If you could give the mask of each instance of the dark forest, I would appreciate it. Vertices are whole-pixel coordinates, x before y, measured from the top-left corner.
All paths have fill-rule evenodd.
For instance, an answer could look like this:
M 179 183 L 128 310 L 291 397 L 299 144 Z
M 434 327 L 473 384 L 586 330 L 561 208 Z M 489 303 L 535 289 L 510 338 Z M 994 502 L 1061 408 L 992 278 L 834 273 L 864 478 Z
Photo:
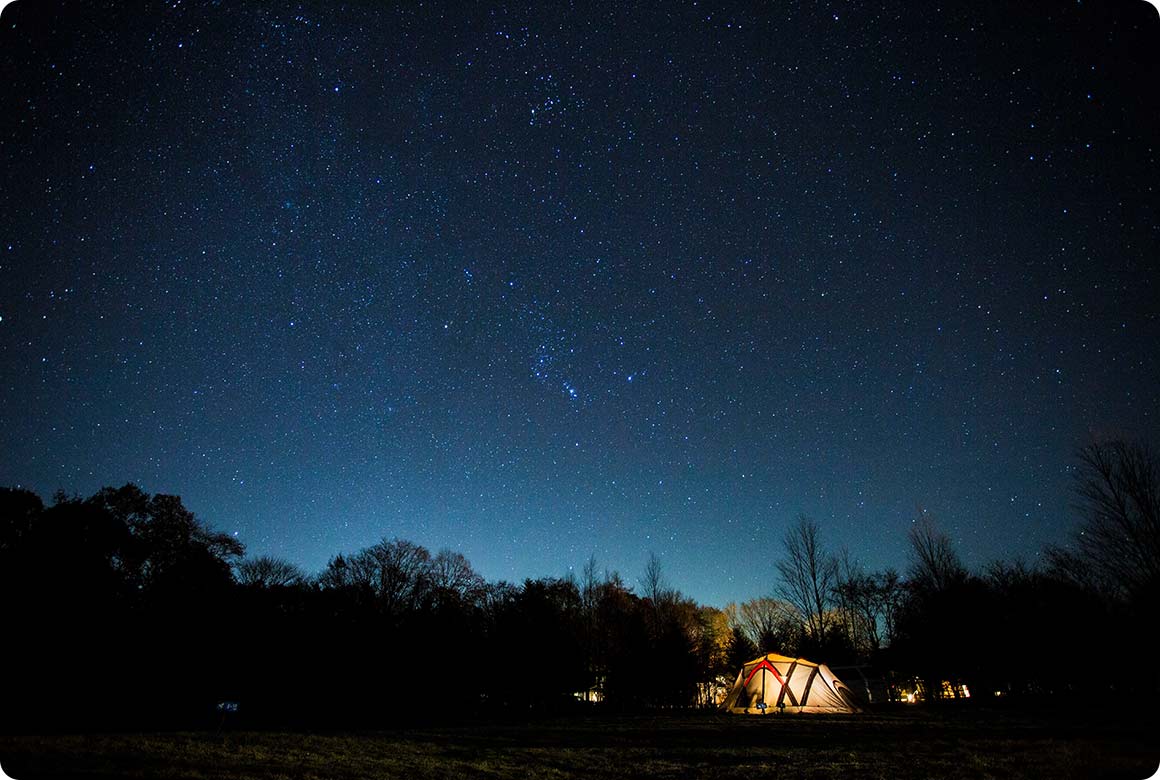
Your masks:
M 580 576 L 488 583 L 456 551 L 431 551 L 402 539 L 387 539 L 359 551 L 337 553 L 316 576 L 272 557 L 246 558 L 243 544 L 195 517 L 175 495 L 150 495 L 131 483 L 83 498 L 58 494 L 48 506 L 32 491 L 0 490 L 0 560 L 9 676 L 3 728 L 9 731 L 215 726 L 225 715 L 251 727 L 367 727 L 504 714 L 634 711 L 711 706 L 743 662 L 764 651 L 814 658 L 839 669 L 870 706 L 917 698 L 1022 701 L 1158 690 L 1147 637 L 1154 621 L 1160 560 L 1160 481 L 1155 456 L 1144 445 L 1116 441 L 1086 446 L 1077 453 L 1074 492 L 1078 528 L 1066 544 L 1045 550 L 1038 564 L 1001 560 L 981 571 L 968 571 L 935 519 L 921 512 L 912 525 L 904 570 L 865 571 L 848 552 L 825 549 L 819 524 L 804 516 L 787 532 L 778 558 L 748 565 L 769 565 L 770 592 L 721 608 L 698 604 L 673 588 L 656 555 L 633 582 L 589 559 Z M 1134 670 L 1129 674 L 1092 674 L 1094 665 Z

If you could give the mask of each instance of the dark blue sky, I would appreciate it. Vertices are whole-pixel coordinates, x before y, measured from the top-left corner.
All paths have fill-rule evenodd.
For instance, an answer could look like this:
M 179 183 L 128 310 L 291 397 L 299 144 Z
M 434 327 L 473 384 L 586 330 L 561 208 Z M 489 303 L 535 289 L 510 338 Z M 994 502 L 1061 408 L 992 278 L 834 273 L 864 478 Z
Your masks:
M 1160 18 L 1145 2 L 861 6 L 847 3 L 477 4 L 200 3 L 65 5 L 17 0 L 0 24 L 0 279 L 0 484 L 81 493 L 133 480 L 150 492 L 178 493 L 205 522 L 238 535 L 252 554 L 277 554 L 316 572 L 331 557 L 394 535 L 463 552 L 489 580 L 563 574 L 591 556 L 635 582 L 651 550 L 686 594 L 715 605 L 769 593 L 785 528 L 804 512 L 869 567 L 905 566 L 905 533 L 921 504 L 938 518 L 970 566 L 1036 554 L 1072 528 L 1069 469 L 1075 447 L 1111 434 L 1160 441 L 1158 140 L 1160 136 Z

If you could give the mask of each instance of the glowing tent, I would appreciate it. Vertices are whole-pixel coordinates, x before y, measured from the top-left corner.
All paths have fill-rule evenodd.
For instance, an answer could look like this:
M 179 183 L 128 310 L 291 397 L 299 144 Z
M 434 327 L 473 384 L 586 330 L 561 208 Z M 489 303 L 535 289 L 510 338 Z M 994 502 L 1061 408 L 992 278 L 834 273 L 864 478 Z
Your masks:
M 858 711 L 852 693 L 826 665 L 774 654 L 768 654 L 744 664 L 731 690 L 720 705 L 720 709 L 733 713 L 764 714 L 783 712 L 828 713 L 846 713 Z

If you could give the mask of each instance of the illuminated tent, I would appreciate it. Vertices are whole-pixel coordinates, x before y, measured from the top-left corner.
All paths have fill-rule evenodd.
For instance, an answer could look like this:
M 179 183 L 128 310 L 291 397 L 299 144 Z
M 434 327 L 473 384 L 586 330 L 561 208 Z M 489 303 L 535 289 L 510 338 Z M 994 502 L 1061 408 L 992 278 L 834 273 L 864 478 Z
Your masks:
M 720 709 L 733 713 L 758 714 L 785 712 L 826 713 L 848 713 L 857 711 L 852 692 L 826 665 L 775 654 L 768 654 L 744 664 L 731 690 L 721 704 Z

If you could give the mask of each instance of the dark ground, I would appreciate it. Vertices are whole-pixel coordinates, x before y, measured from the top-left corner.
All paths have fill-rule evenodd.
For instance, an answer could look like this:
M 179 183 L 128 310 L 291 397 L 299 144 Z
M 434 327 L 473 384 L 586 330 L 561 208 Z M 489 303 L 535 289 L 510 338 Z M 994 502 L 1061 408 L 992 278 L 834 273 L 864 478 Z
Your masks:
M 52 777 L 224 778 L 560 778 L 819 777 L 866 778 L 1150 778 L 1160 763 L 1160 732 L 1156 715 L 1136 717 L 1113 708 L 1076 707 L 1036 710 L 910 708 L 848 716 L 727 716 L 711 713 L 554 719 L 535 722 L 480 723 L 363 733 L 203 732 L 43 736 L 0 736 L 0 765 L 15 780 Z

